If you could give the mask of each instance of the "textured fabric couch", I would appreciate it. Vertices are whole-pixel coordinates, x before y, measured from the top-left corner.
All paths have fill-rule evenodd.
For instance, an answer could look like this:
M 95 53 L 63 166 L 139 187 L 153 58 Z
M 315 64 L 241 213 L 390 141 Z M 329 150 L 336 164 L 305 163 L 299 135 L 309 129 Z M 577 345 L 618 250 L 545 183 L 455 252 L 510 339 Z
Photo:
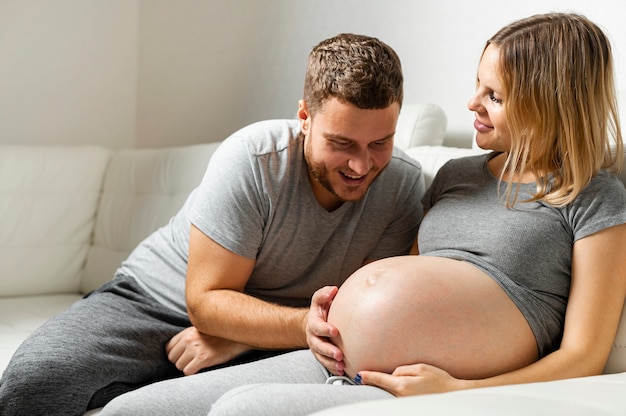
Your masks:
M 118 265 L 145 236 L 168 221 L 183 203 L 188 193 L 199 183 L 207 163 L 218 143 L 162 149 L 129 149 L 116 151 L 95 147 L 33 146 L 0 146 L 0 373 L 4 370 L 12 354 L 24 338 L 51 316 L 65 309 L 84 294 L 110 279 Z M 603 376 L 546 383 L 519 385 L 363 403 L 326 410 L 321 415 L 405 414 L 446 415 L 456 413 L 470 415 L 556 415 L 625 415 L 626 410 L 626 318 L 624 316 Z M 451 158 L 480 153 L 477 149 L 444 146 L 446 119 L 440 108 L 431 104 L 405 104 L 397 127 L 396 144 L 422 164 L 428 185 L 439 168 Z
M 219 143 L 160 149 L 128 149 L 115 151 L 99 147 L 79 146 L 42 146 L 0 145 L 0 373 L 4 370 L 16 348 L 36 327 L 112 277 L 119 264 L 144 237 L 167 221 L 182 205 L 190 191 L 200 182 L 208 161 Z M 443 142 L 446 128 L 446 116 L 438 106 L 431 104 L 404 104 L 397 128 L 396 144 L 404 149 L 418 145 L 439 145 Z

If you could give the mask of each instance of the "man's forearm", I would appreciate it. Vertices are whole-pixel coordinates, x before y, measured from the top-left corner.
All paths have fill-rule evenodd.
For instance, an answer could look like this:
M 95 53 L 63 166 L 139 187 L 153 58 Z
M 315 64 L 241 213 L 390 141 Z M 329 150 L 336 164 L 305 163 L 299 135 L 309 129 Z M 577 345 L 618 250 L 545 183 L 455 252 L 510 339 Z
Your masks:
M 198 330 L 207 334 L 227 339 L 261 349 L 280 349 L 303 348 L 307 347 L 305 328 L 306 315 L 309 308 L 294 308 L 273 304 L 233 290 L 213 290 L 199 296 L 196 301 L 188 306 L 191 321 Z

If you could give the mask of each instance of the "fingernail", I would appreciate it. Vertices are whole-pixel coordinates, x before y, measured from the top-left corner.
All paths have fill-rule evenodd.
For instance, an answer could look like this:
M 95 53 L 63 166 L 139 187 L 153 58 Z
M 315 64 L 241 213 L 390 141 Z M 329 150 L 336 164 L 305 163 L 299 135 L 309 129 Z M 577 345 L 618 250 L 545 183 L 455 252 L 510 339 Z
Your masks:
M 358 374 L 354 377 L 353 381 L 358 385 L 361 385 L 362 383 L 362 378 L 360 374 Z

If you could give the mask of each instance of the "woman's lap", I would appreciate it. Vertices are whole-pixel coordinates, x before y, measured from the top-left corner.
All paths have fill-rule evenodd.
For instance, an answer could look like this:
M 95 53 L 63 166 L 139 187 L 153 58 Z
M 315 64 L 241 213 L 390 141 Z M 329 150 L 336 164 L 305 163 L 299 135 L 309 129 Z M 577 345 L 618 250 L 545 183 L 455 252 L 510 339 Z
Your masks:
M 332 407 L 371 400 L 390 399 L 395 396 L 379 388 L 368 386 L 317 384 L 266 384 L 246 385 L 232 390 L 223 395 L 212 407 L 209 416 L 235 416 L 239 415 L 254 416 L 303 416 Z
M 323 384 L 329 375 L 308 350 L 299 350 L 251 363 L 228 367 L 152 384 L 120 396 L 108 404 L 101 412 L 101 416 L 122 415 L 133 415 L 138 416 L 159 414 L 166 415 L 206 416 L 214 402 L 227 392 L 238 387 L 255 384 L 276 383 L 293 385 L 312 384 Z

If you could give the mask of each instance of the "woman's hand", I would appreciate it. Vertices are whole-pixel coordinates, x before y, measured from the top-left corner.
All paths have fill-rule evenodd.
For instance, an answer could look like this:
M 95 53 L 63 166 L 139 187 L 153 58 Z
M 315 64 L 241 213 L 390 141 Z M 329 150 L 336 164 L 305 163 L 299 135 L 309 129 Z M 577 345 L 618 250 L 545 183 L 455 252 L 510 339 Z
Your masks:
M 357 378 L 360 376 L 361 384 L 375 386 L 383 389 L 398 397 L 434 393 L 438 393 L 464 389 L 467 381 L 454 378 L 449 373 L 435 366 L 424 364 L 416 364 L 397 367 L 392 374 L 379 372 L 365 371 L 359 372 Z
M 168 358 L 181 371 L 186 375 L 194 374 L 203 369 L 226 362 L 234 358 L 238 355 L 250 349 L 251 348 L 246 345 L 202 333 L 193 326 L 185 329 L 177 334 L 167 343 L 165 347 Z
M 334 337 L 338 335 L 338 330 L 327 322 L 329 310 L 333 300 L 338 290 L 337 286 L 328 286 L 320 289 L 313 294 L 310 309 L 307 314 L 306 327 L 305 331 L 308 345 L 318 361 L 327 369 L 332 373 L 338 375 L 343 375 L 344 371 L 343 354 L 341 350 L 329 341 L 329 338 Z

